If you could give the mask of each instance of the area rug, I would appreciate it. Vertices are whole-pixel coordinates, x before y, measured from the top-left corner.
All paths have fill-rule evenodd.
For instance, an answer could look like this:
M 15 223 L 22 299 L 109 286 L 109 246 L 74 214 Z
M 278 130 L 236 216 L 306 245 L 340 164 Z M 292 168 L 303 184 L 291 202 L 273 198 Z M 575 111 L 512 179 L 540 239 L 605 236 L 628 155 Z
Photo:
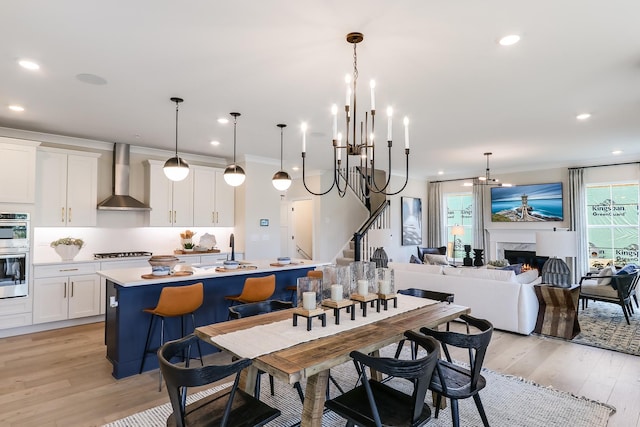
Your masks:
M 636 355 L 640 355 L 640 314 L 636 308 L 636 313 L 630 317 L 630 325 L 627 325 L 624 315 L 620 306 L 615 304 L 600 302 L 589 301 L 588 307 L 584 310 L 580 309 L 578 313 L 578 317 L 581 331 L 571 342 Z
M 504 375 L 485 369 L 483 374 L 487 380 L 487 386 L 480 394 L 491 427 L 582 427 L 593 427 L 606 426 L 610 415 L 615 412 L 615 408 L 602 403 L 546 387 L 542 387 L 524 379 Z M 295 425 L 300 422 L 301 403 L 293 388 L 289 385 L 276 381 L 276 396 L 271 396 L 268 390 L 268 381 L 262 381 L 261 400 L 281 410 L 283 414 L 267 426 L 287 427 Z M 170 404 L 165 404 L 122 419 L 106 425 L 106 427 L 151 427 L 166 425 L 166 419 L 171 411 Z M 462 426 L 481 426 L 482 423 L 472 399 L 460 400 L 460 420 Z M 356 377 L 353 363 L 346 363 L 331 370 L 332 375 L 344 389 L 350 389 L 355 383 Z M 428 426 L 448 427 L 452 425 L 449 408 L 440 412 L 439 418 L 430 420 Z M 345 420 L 333 413 L 326 411 L 321 422 L 323 426 L 344 426 Z M 208 390 L 191 396 L 197 399 L 228 385 Z M 332 396 L 337 392 L 332 386 L 331 390 Z M 431 396 L 426 399 L 431 405 Z

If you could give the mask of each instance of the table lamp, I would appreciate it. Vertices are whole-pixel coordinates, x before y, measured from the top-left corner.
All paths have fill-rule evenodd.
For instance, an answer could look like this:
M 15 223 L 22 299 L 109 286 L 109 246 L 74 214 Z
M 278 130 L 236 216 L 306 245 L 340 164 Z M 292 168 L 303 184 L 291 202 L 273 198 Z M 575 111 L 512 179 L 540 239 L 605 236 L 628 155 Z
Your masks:
M 457 225 L 452 227 L 453 243 L 453 262 L 455 266 L 456 260 L 456 236 L 463 236 L 464 234 L 464 227 L 459 225 Z
M 542 267 L 542 283 L 565 288 L 571 287 L 571 271 L 567 264 L 560 258 L 573 257 L 576 255 L 576 231 L 559 231 L 554 228 L 554 231 L 536 232 L 536 255 L 541 256 L 548 256 L 549 258 Z

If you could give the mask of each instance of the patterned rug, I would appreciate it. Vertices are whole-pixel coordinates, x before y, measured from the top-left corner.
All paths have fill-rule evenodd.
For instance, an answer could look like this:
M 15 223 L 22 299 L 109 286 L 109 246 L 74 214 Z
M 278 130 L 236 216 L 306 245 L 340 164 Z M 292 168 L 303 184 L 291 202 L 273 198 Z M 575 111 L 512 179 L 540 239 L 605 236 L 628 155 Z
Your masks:
M 599 402 L 535 384 L 525 379 L 508 376 L 484 369 L 483 374 L 487 380 L 487 386 L 480 394 L 491 426 L 498 427 L 603 427 L 607 425 L 610 415 L 615 412 L 615 408 Z M 300 401 L 292 387 L 277 381 L 275 396 L 271 396 L 268 390 L 268 382 L 266 376 L 262 382 L 261 400 L 281 410 L 282 415 L 267 425 L 280 427 L 296 425 L 300 421 L 301 407 Z M 167 416 L 171 413 L 170 404 L 165 404 L 122 419 L 106 425 L 106 427 L 152 427 L 165 425 Z M 462 426 L 481 426 L 482 424 L 472 398 L 460 401 L 460 420 Z M 355 384 L 355 370 L 353 364 L 349 362 L 331 370 L 333 377 L 347 390 Z M 438 419 L 432 419 L 427 425 L 437 427 L 450 427 L 452 424 L 449 407 L 441 412 Z M 345 420 L 330 412 L 324 412 L 322 426 L 344 426 Z M 192 398 L 200 398 L 217 390 L 218 388 L 195 394 Z M 398 388 L 405 387 L 402 383 L 397 383 Z M 336 393 L 332 385 L 331 394 Z M 426 400 L 431 403 L 430 395 Z
M 627 325 L 624 315 L 620 306 L 610 303 L 589 301 L 588 308 L 584 310 L 580 308 L 578 317 L 581 331 L 571 342 L 636 355 L 640 355 L 640 311 L 634 306 L 636 313 L 629 317 L 631 325 Z

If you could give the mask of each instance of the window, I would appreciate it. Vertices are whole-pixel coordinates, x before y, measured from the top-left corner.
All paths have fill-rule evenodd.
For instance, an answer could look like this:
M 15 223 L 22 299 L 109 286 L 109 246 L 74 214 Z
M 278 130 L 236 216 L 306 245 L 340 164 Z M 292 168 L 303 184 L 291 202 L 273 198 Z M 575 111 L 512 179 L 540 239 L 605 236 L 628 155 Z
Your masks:
M 465 256 L 464 245 L 468 245 L 472 246 L 473 242 L 473 196 L 471 192 L 461 192 L 459 193 L 447 193 L 444 195 L 446 214 L 446 221 L 447 239 L 450 257 L 454 257 L 453 250 L 455 246 L 455 258 L 462 258 Z M 462 226 L 464 234 L 453 236 L 453 226 Z
M 638 208 L 639 194 L 639 187 L 637 183 L 622 183 L 608 184 L 588 184 L 586 189 L 587 209 L 587 235 L 589 250 L 590 267 L 600 268 L 610 264 L 623 265 L 629 263 L 639 263 L 638 255 L 639 239 L 639 212 Z

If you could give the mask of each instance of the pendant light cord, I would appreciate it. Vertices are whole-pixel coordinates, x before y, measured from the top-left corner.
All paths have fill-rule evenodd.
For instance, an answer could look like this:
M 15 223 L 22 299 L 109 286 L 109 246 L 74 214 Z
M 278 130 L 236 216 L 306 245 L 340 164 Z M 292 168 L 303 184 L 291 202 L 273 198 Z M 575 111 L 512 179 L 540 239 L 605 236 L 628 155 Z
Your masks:
M 176 143 L 175 144 L 175 148 L 176 158 L 178 158 L 179 160 L 178 153 L 178 115 L 179 103 L 180 102 L 176 101 L 176 122 L 175 139 Z
M 281 140 L 280 155 L 281 165 L 280 169 L 282 172 L 283 168 L 283 132 L 284 126 L 281 126 Z
M 237 120 L 237 116 L 234 116 L 234 147 L 233 162 L 235 166 L 236 164 L 236 136 Z

